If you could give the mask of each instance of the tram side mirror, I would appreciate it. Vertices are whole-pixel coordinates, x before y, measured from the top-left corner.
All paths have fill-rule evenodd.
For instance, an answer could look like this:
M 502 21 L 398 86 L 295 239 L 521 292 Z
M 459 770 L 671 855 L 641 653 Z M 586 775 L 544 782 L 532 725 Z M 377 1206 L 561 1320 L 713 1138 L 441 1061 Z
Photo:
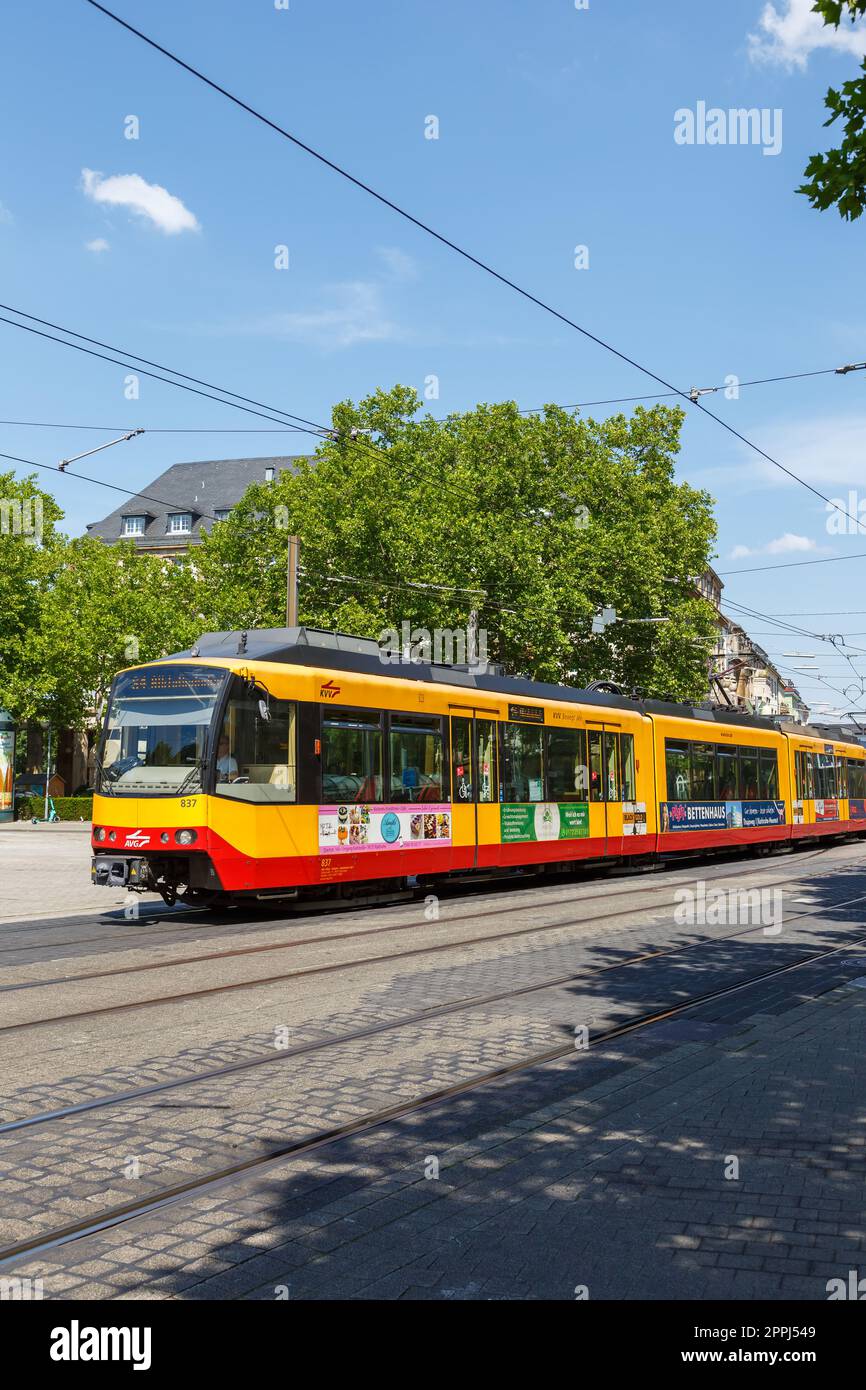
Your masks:
M 258 706 L 260 716 L 263 721 L 270 721 L 271 716 L 268 704 L 264 699 L 259 699 Z

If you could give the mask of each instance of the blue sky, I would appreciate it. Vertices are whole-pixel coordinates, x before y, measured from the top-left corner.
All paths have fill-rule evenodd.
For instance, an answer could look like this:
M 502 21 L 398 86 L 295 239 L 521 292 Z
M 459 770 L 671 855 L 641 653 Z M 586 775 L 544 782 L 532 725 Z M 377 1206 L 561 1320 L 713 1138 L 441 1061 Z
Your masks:
M 865 225 L 814 212 L 795 191 L 808 156 L 833 138 L 822 129 L 824 91 L 854 75 L 866 39 L 846 31 L 832 40 L 809 14 L 810 0 L 730 0 L 723 6 L 639 0 L 540 1 L 292 0 L 286 12 L 269 0 L 115 3 L 115 10 L 344 166 L 668 380 L 686 388 L 826 368 L 866 358 L 866 316 L 857 273 Z M 437 415 L 487 400 L 585 402 L 658 390 L 645 377 L 494 282 L 194 81 L 80 0 L 39 6 L 11 0 L 5 13 L 4 150 L 0 171 L 0 297 L 4 302 L 320 422 L 337 399 L 438 376 Z M 685 426 L 679 476 L 710 489 L 718 501 L 720 570 L 730 599 L 822 633 L 844 633 L 866 649 L 864 560 L 737 575 L 735 569 L 866 551 L 866 535 L 828 535 L 826 506 L 693 410 Z M 246 430 L 244 415 L 142 378 L 140 400 L 124 399 L 124 372 L 0 324 L 0 418 L 127 427 Z M 830 497 L 865 496 L 866 372 L 746 388 L 732 401 L 717 392 L 704 403 Z M 134 489 L 177 460 L 307 451 L 304 434 L 150 434 L 80 465 L 93 475 Z M 748 144 L 677 144 L 675 112 L 705 107 L 782 110 L 780 152 Z M 2 451 L 50 464 L 111 436 L 0 425 Z M 116 495 L 84 482 L 44 474 L 75 534 L 116 506 Z M 851 685 L 852 668 L 826 644 L 782 636 L 758 619 L 746 625 L 771 653 L 816 652 L 816 669 L 834 684 Z M 290 270 L 274 270 L 274 247 L 289 246 Z M 822 698 L 814 678 L 797 677 L 806 698 Z M 575 246 L 589 247 L 589 269 L 574 269 Z M 139 117 L 140 139 L 124 138 L 126 116 Z M 439 139 L 424 139 L 429 115 L 439 118 Z

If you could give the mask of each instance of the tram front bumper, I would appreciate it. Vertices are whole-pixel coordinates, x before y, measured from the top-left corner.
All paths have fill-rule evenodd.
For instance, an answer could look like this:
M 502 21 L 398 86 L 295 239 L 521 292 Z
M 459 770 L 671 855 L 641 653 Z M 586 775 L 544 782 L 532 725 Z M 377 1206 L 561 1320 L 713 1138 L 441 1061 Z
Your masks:
M 150 881 L 150 874 L 147 862 L 139 858 L 124 858 L 101 855 L 93 858 L 91 862 L 91 882 L 97 886 L 118 887 L 138 887 Z

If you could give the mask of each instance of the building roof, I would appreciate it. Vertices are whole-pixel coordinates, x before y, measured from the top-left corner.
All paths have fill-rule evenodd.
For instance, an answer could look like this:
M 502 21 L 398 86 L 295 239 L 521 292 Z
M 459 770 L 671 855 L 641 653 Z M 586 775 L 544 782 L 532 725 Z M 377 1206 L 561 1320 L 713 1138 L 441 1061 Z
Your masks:
M 124 518 L 131 516 L 145 517 L 144 534 L 132 537 L 140 549 L 184 549 L 187 545 L 199 543 L 201 529 L 209 530 L 216 512 L 234 507 L 252 483 L 265 481 L 267 468 L 273 468 L 275 479 L 284 471 L 295 472 L 301 456 L 277 456 L 271 457 L 209 460 L 174 464 L 140 492 L 124 501 L 117 509 L 101 520 L 87 525 L 87 534 L 111 544 L 122 538 Z M 192 512 L 190 533 L 171 534 L 168 530 L 168 514 Z

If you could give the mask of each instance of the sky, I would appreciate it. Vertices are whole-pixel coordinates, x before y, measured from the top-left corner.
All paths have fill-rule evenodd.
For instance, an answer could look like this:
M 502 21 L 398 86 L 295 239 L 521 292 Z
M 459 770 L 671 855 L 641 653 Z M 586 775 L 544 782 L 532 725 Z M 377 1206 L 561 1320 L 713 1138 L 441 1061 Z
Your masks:
M 108 7 L 379 191 L 679 389 L 729 385 L 700 401 L 818 491 L 866 517 L 866 371 L 731 389 L 731 382 L 825 370 L 866 359 L 866 308 L 857 272 L 866 224 L 815 211 L 796 190 L 809 156 L 835 140 L 823 127 L 825 90 L 854 76 L 866 48 L 863 26 L 825 30 L 806 0 L 727 0 L 724 6 L 638 0 L 374 0 L 186 0 L 116 1 Z M 661 385 L 491 278 L 217 95 L 82 0 L 6 0 L 1 108 L 6 138 L 0 162 L 0 300 L 6 304 L 317 422 L 328 422 L 333 404 L 398 382 L 435 390 L 424 406 L 438 416 L 486 401 L 568 405 L 662 392 Z M 783 632 L 764 617 L 742 621 L 814 707 L 866 709 L 858 672 L 866 672 L 866 558 L 866 533 L 841 535 L 824 502 L 690 406 L 677 475 L 715 497 L 724 598 L 818 635 L 847 637 L 847 656 L 828 642 Z M 125 398 L 127 371 L 0 323 L 0 450 L 48 466 L 136 426 L 147 433 L 72 467 L 122 487 L 142 488 L 175 461 L 311 452 L 316 442 L 304 433 L 255 433 L 278 427 L 141 376 L 138 400 Z M 114 509 L 122 497 L 94 484 L 41 471 L 73 535 Z M 729 109 L 764 112 L 756 142 L 737 140 Z M 627 403 L 583 409 L 596 417 L 633 408 Z

